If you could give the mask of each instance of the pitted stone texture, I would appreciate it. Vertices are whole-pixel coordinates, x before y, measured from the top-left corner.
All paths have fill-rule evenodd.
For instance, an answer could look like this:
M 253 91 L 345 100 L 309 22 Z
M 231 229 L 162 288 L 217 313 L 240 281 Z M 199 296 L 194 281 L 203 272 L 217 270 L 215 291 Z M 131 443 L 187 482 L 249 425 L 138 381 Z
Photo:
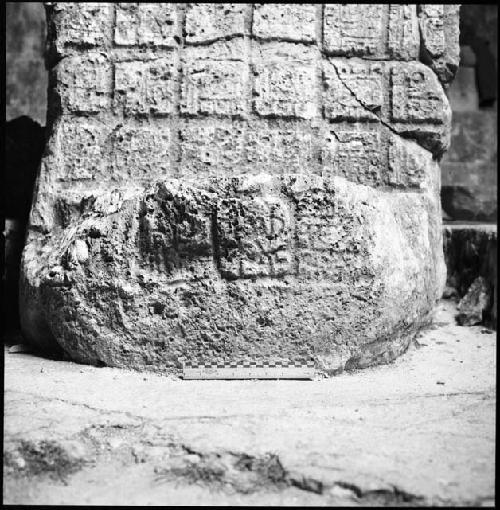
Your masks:
M 243 35 L 245 32 L 245 11 L 249 8 L 244 4 L 232 4 L 228 3 L 206 4 L 200 4 L 192 3 L 187 5 L 186 10 L 186 23 L 185 27 L 186 39 L 186 43 L 193 44 L 213 41 L 225 37 Z
M 436 162 L 449 143 L 450 109 L 440 81 L 454 51 L 454 9 L 443 7 L 445 23 L 425 22 L 432 9 L 410 5 L 208 4 L 85 4 L 48 3 L 50 88 L 48 132 L 50 136 L 37 184 L 21 284 L 24 332 L 34 343 L 59 345 L 76 360 L 175 372 L 188 356 L 232 359 L 246 356 L 292 358 L 307 350 L 324 373 L 388 360 L 401 352 L 426 318 L 444 284 L 439 199 L 439 170 Z M 442 32 L 446 50 L 432 49 Z M 424 64 L 419 57 L 433 54 Z
M 298 42 L 314 42 L 316 39 L 316 16 L 317 6 L 313 4 L 256 4 L 253 16 L 253 33 L 258 37 L 265 39 L 285 39 Z
M 449 145 L 451 111 L 439 80 L 427 65 L 417 62 L 419 45 L 413 36 L 418 24 L 415 6 L 389 5 L 328 5 L 322 10 L 318 6 L 269 4 L 252 6 L 241 4 L 189 4 L 186 8 L 172 4 L 88 4 L 70 5 L 53 3 L 47 9 L 52 35 L 51 44 L 57 48 L 57 58 L 62 60 L 52 70 L 52 104 L 65 114 L 86 115 L 115 115 L 108 123 L 126 116 L 236 117 L 249 120 L 271 118 L 295 119 L 326 124 L 331 121 L 380 122 L 405 137 L 414 140 L 439 158 Z M 446 23 L 438 24 L 435 17 L 427 19 L 423 14 L 440 12 L 437 5 L 425 10 L 423 5 L 420 13 L 433 55 L 448 69 L 453 47 L 458 47 L 450 6 L 444 6 Z M 440 37 L 449 43 L 443 55 L 435 48 Z M 437 61 L 426 61 L 443 80 Z M 184 26 L 186 46 L 180 45 L 180 25 Z M 324 52 L 315 43 L 322 31 Z M 171 143 L 171 152 L 178 150 L 174 138 Z M 195 20 L 207 20 L 197 28 Z M 86 20 L 85 28 L 80 28 L 81 19 Z M 207 36 L 194 37 L 199 31 Z
M 396 60 L 414 60 L 418 58 L 419 48 L 419 36 L 416 6 L 412 5 L 382 4 L 325 4 L 323 30 L 325 51 L 332 55 L 355 56 L 384 59 L 388 58 Z M 388 31 L 388 38 L 383 37 Z
M 139 60 L 116 63 L 114 67 L 114 90 L 115 106 L 117 110 L 123 109 L 123 115 L 162 114 L 172 114 L 174 110 L 174 94 L 176 74 L 172 55 L 147 62 Z
M 248 79 L 248 69 L 244 62 L 240 61 L 201 59 L 192 58 L 193 60 L 186 62 L 183 67 L 183 75 L 181 87 L 180 112 L 185 115 L 217 115 L 242 116 L 247 113 L 248 105 L 245 96 L 245 84 Z M 197 52 L 192 49 L 193 54 Z
M 440 276 L 439 252 L 436 248 L 439 238 L 438 211 L 436 201 L 421 193 L 381 194 L 367 186 L 351 184 L 343 178 L 325 179 L 300 175 L 273 178 L 264 175 L 208 180 L 205 185 L 171 179 L 125 196 L 119 191 L 105 193 L 85 202 L 80 218 L 58 234 L 53 246 L 38 256 L 41 297 L 47 322 L 56 338 L 73 359 L 84 362 L 157 370 L 176 373 L 186 359 L 285 359 L 314 352 L 319 369 L 328 372 L 390 360 L 405 349 L 413 334 L 433 305 Z M 25 252 L 25 263 L 32 264 L 33 245 Z
M 77 3 L 50 2 L 45 4 L 50 14 L 49 25 L 49 37 L 53 36 L 48 42 L 53 45 L 57 54 L 62 55 L 66 53 L 68 47 L 73 46 L 87 48 L 104 46 L 108 41 L 113 11 L 110 3 L 87 3 L 83 2 Z M 55 33 L 51 34 L 51 28 Z
M 458 68 L 460 60 L 458 38 L 459 40 L 459 5 L 445 4 L 422 4 L 418 6 L 419 12 L 419 22 L 421 37 L 421 48 L 422 60 L 430 66 L 432 70 L 436 73 L 441 81 L 446 84 L 452 80 Z
M 132 46 L 136 45 L 145 46 L 149 45 L 155 47 L 174 47 L 179 43 L 180 39 L 179 21 L 176 9 L 174 4 L 142 3 L 121 3 L 116 6 L 116 19 L 114 27 L 114 41 L 116 45 L 123 46 Z
M 108 110 L 112 105 L 113 85 L 112 81 L 113 71 L 112 66 L 102 53 L 89 53 L 82 56 L 69 57 L 62 60 L 51 72 L 56 85 L 54 91 L 57 96 L 63 113 L 72 114 L 94 114 Z

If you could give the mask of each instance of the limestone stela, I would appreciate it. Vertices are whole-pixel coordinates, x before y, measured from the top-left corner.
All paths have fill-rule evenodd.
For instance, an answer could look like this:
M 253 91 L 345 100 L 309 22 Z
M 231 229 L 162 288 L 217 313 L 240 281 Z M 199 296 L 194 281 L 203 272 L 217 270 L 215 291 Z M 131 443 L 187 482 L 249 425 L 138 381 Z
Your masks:
M 195 359 L 215 363 L 254 360 L 278 363 L 303 357 L 313 358 L 316 372 L 325 374 L 387 362 L 402 353 L 425 322 L 443 289 L 445 272 L 442 249 L 439 160 L 449 144 L 451 110 L 442 86 L 451 80 L 458 65 L 458 6 L 451 5 L 76 3 L 47 3 L 49 87 L 48 144 L 41 166 L 22 265 L 21 308 L 24 334 L 44 347 L 59 346 L 75 361 L 179 374 L 182 365 Z

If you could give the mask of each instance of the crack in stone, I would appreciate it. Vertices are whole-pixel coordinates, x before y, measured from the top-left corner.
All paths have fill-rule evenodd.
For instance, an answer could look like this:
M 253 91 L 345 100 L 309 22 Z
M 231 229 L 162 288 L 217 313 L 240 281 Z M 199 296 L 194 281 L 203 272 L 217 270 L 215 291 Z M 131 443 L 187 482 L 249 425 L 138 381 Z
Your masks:
M 410 136 L 405 136 L 405 134 L 398 132 L 395 128 L 385 121 L 376 113 L 372 110 L 359 98 L 355 92 L 342 78 L 340 73 L 337 68 L 336 64 L 334 62 L 330 62 L 340 82 L 345 88 L 352 96 L 357 103 L 365 110 L 374 116 L 380 124 L 386 128 L 395 135 L 404 141 L 408 143 L 413 143 L 430 153 L 431 157 L 433 157 L 432 152 L 418 142 L 418 140 Z M 338 136 L 335 134 L 336 138 Z
M 189 484 L 197 484 L 224 491 L 229 489 L 242 494 L 249 494 L 262 491 L 275 490 L 282 491 L 292 487 L 323 496 L 328 496 L 328 490 L 338 487 L 349 492 L 353 500 L 361 502 L 406 503 L 416 503 L 422 500 L 421 496 L 410 494 L 397 487 L 390 489 L 364 490 L 357 485 L 340 480 L 328 481 L 305 475 L 297 471 L 288 470 L 283 464 L 278 454 L 270 452 L 259 455 L 254 455 L 243 452 L 228 450 L 202 451 L 169 437 L 164 437 L 164 441 L 150 441 L 140 426 L 101 425 L 97 427 L 91 427 L 73 437 L 83 441 L 82 446 L 91 444 L 92 455 L 86 447 L 88 453 L 76 456 L 67 450 L 66 441 L 50 440 L 31 441 L 19 440 L 12 445 L 4 457 L 4 464 L 9 470 L 9 475 L 29 477 L 47 476 L 66 485 L 69 485 L 69 477 L 85 467 L 95 466 L 101 456 L 102 445 L 120 433 L 129 434 L 123 443 L 126 450 L 131 450 L 131 457 L 136 462 L 146 462 L 136 452 L 137 447 L 159 446 L 162 450 L 160 454 L 156 451 L 148 461 L 155 464 L 156 483 L 182 480 Z M 98 435 L 88 435 L 89 429 L 98 429 Z
M 352 492 L 356 500 L 363 503 L 376 504 L 383 506 L 398 504 L 404 506 L 408 505 L 415 506 L 423 505 L 425 497 L 410 493 L 392 484 L 390 489 L 373 489 L 365 490 L 355 484 L 342 481 L 336 481 L 333 485 Z
M 425 496 L 409 492 L 394 484 L 384 484 L 383 488 L 367 489 L 356 483 L 343 479 L 327 479 L 302 473 L 300 469 L 288 469 L 281 460 L 279 454 L 272 452 L 255 455 L 240 451 L 221 449 L 205 451 L 178 440 L 170 434 L 165 434 L 161 425 L 144 421 L 142 425 L 116 424 L 90 427 L 72 437 L 71 443 L 79 440 L 85 454 L 76 455 L 66 448 L 67 440 L 16 441 L 8 450 L 3 462 L 9 469 L 8 476 L 40 477 L 46 476 L 66 485 L 71 484 L 70 477 L 83 468 L 93 469 L 101 460 L 109 461 L 108 454 L 103 458 L 103 445 L 109 444 L 117 437 L 121 439 L 121 446 L 112 447 L 113 457 L 122 459 L 124 464 L 147 463 L 154 466 L 155 483 L 183 482 L 189 484 L 194 484 L 221 491 L 245 494 L 273 491 L 284 491 L 291 488 L 318 495 L 328 499 L 341 497 L 359 504 L 382 506 L 427 506 L 430 500 Z M 474 502 L 489 501 L 494 498 L 485 495 Z M 89 434 L 89 429 L 97 429 L 97 434 Z M 156 431 L 142 428 L 152 426 Z
M 279 455 L 272 453 L 256 456 L 241 452 L 225 451 L 204 453 L 196 450 L 186 445 L 180 445 L 181 449 L 187 453 L 185 461 L 177 459 L 173 466 L 158 467 L 154 470 L 158 474 L 157 481 L 181 478 L 190 483 L 201 483 L 206 485 L 215 486 L 222 490 L 229 487 L 240 493 L 247 494 L 268 489 L 274 489 L 283 490 L 287 488 L 294 487 L 300 490 L 328 497 L 328 492 L 337 487 L 349 492 L 351 499 L 361 503 L 381 504 L 386 505 L 398 504 L 402 505 L 409 504 L 415 505 L 422 504 L 425 497 L 410 493 L 394 485 L 390 489 L 384 488 L 366 490 L 355 484 L 337 480 L 331 482 L 304 475 L 297 471 L 290 471 L 282 464 Z
M 143 416 L 133 414 L 128 411 L 110 410 L 103 408 L 94 407 L 82 402 L 76 402 L 56 397 L 45 397 L 36 393 L 26 392 L 21 391 L 17 390 L 6 390 L 5 395 L 9 392 L 38 398 L 43 401 L 48 402 L 55 401 L 74 406 L 78 406 L 95 412 L 99 414 L 105 415 L 106 414 L 110 415 L 115 414 L 126 416 L 126 417 L 144 422 L 147 419 Z
M 377 406 L 381 405 L 385 406 L 389 402 L 393 404 L 406 404 L 410 399 L 421 398 L 429 398 L 450 397 L 474 395 L 475 396 L 483 395 L 494 399 L 496 395 L 495 388 L 475 391 L 467 391 L 447 392 L 415 394 L 411 393 L 405 394 L 401 396 L 383 398 L 376 400 L 362 400 L 358 401 L 358 405 L 364 405 Z

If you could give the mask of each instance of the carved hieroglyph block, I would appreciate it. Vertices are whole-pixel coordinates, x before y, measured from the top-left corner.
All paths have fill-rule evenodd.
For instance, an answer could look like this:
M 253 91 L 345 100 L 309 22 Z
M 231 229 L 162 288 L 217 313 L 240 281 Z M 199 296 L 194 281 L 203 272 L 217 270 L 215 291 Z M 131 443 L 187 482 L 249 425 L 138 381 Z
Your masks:
M 416 5 L 400 4 L 334 4 L 325 6 L 323 25 L 324 39 L 324 49 L 328 54 L 343 56 L 356 56 L 372 58 L 400 60 L 415 60 L 419 58 L 420 36 Z
M 47 4 L 50 15 L 50 19 L 53 25 L 49 25 L 49 31 L 54 30 L 58 36 L 53 40 L 48 41 L 55 45 L 58 53 L 63 54 L 67 51 L 70 46 L 86 48 L 103 46 L 109 40 L 109 34 L 112 28 L 112 20 L 113 8 L 112 4 L 99 2 L 92 3 L 78 2 L 70 3 L 55 2 Z
M 213 258 L 213 248 L 211 238 L 212 223 L 209 198 L 202 192 L 187 193 L 182 186 L 176 192 L 161 185 L 154 194 L 147 194 L 139 201 L 138 230 L 138 264 L 142 269 L 151 270 L 161 279 L 168 275 L 173 279 L 193 279 L 203 277 L 204 270 L 211 265 Z
M 64 181 L 75 181 L 88 179 L 99 178 L 105 173 L 106 159 L 104 144 L 108 131 L 102 124 L 85 119 L 83 120 L 63 120 L 56 126 L 54 142 L 57 144 L 58 150 L 59 169 L 58 178 Z
M 277 122 L 273 120 L 266 123 L 257 123 L 247 131 L 245 146 L 245 163 L 248 173 L 260 173 L 263 167 L 268 173 L 276 175 L 292 173 L 309 172 L 313 173 L 317 172 L 317 152 L 314 132 L 310 129 L 305 130 L 299 125 L 284 121 Z
M 381 177 L 385 161 L 384 154 L 384 146 L 381 139 L 380 129 L 346 129 L 330 128 L 326 133 L 323 155 L 324 170 L 323 175 L 327 176 L 336 175 L 341 176 L 353 181 L 371 185 L 381 184 Z
M 338 271 L 336 266 L 338 262 L 332 255 L 340 239 L 340 234 L 336 220 L 337 214 L 335 201 L 331 195 L 325 194 L 323 190 L 315 190 L 314 195 L 310 193 L 299 193 L 296 208 L 296 247 L 298 255 L 298 269 L 300 274 L 326 278 L 334 278 Z
M 422 32 L 424 47 L 432 57 L 440 57 L 445 51 L 444 17 L 444 5 L 440 4 L 427 4 L 425 5 L 420 5 L 420 25 Z
M 247 106 L 245 83 L 247 76 L 248 68 L 243 62 L 233 61 L 200 60 L 184 64 L 180 104 L 181 113 L 193 115 L 242 115 L 246 112 Z
M 255 112 L 262 116 L 291 117 L 310 119 L 318 115 L 318 108 L 316 100 L 317 91 L 317 70 L 315 66 L 288 62 L 273 61 L 255 65 L 253 69 L 254 82 L 253 101 Z
M 219 243 L 219 262 L 221 274 L 230 279 L 263 277 L 276 277 L 281 276 L 293 270 L 293 256 L 291 251 L 292 229 L 292 213 L 287 204 L 275 198 L 255 197 L 248 199 L 238 197 L 220 200 L 217 205 L 217 221 L 216 226 Z
M 387 185 L 396 187 L 424 189 L 429 186 L 432 187 L 432 180 L 437 178 L 437 176 L 429 176 L 426 170 L 426 164 L 421 155 L 419 147 L 412 147 L 401 142 L 398 136 L 392 136 L 389 142 L 389 146 L 387 172 Z
M 69 57 L 61 61 L 53 72 L 57 81 L 56 92 L 59 96 L 63 112 L 87 114 L 92 114 L 107 110 L 111 107 L 112 87 L 112 65 L 103 55 L 95 53 L 84 57 Z
M 156 47 L 171 47 L 176 45 L 180 39 L 179 21 L 176 8 L 174 4 L 162 3 L 118 3 L 116 6 L 114 34 L 114 41 L 116 45 L 121 46 L 150 45 Z
M 313 4 L 256 4 L 253 16 L 253 34 L 259 38 L 268 39 L 286 39 L 299 42 L 313 42 L 316 38 L 316 22 L 317 6 Z
M 402 5 L 398 4 L 389 4 L 388 45 L 387 49 L 390 57 L 399 60 L 416 60 L 419 55 L 420 43 L 419 28 L 416 5 L 406 4 Z
M 186 20 L 185 25 L 186 39 L 186 43 L 192 44 L 210 41 L 229 36 L 243 36 L 245 29 L 245 4 L 215 3 L 211 4 L 207 3 L 187 4 L 186 9 Z
M 171 130 L 170 126 L 143 124 L 126 124 L 115 129 L 111 138 L 111 169 L 110 176 L 115 176 L 122 179 L 128 175 L 134 179 L 144 179 L 159 178 L 169 176 L 171 171 L 171 154 L 170 150 L 171 140 Z
M 347 368 L 387 362 L 403 352 L 429 316 L 444 284 L 438 161 L 448 145 L 451 113 L 442 85 L 451 79 L 458 61 L 458 11 L 456 6 L 393 4 L 291 4 L 53 3 L 46 3 L 48 26 L 48 66 L 50 70 L 47 149 L 40 168 L 23 262 L 20 291 L 23 334 L 37 345 L 62 348 L 73 360 L 179 374 L 184 363 L 193 358 L 231 362 L 247 359 L 292 359 L 305 353 L 313 357 L 317 371 L 330 375 Z
M 383 78 L 384 70 L 381 64 L 377 63 L 342 62 L 334 63 L 330 61 L 324 64 L 325 89 L 323 106 L 325 117 L 332 120 L 377 120 L 376 112 L 380 112 L 383 104 Z
M 179 133 L 180 167 L 179 174 L 186 177 L 209 176 L 220 176 L 236 174 L 244 164 L 245 130 L 243 124 L 238 121 L 220 120 L 216 123 L 205 124 L 195 123 L 190 120 L 182 124 Z
M 367 56 L 376 54 L 382 42 L 384 5 L 380 4 L 326 4 L 324 12 L 324 47 L 327 52 L 338 55 L 361 56 Z
M 121 109 L 125 115 L 144 114 L 169 114 L 173 112 L 174 106 L 175 70 L 174 64 L 171 58 L 162 58 L 157 60 L 144 62 L 139 60 L 116 63 L 114 75 L 114 87 L 115 109 Z
M 443 93 L 431 72 L 426 67 L 408 64 L 403 67 L 399 66 L 392 69 L 392 119 L 396 121 L 410 123 L 418 123 L 422 122 L 433 123 L 443 123 L 446 117 L 445 109 L 448 103 L 443 99 Z
M 458 68 L 459 62 L 459 48 L 458 41 L 459 33 L 457 25 L 457 21 L 459 13 L 459 6 L 451 4 L 422 4 L 418 6 L 419 14 L 419 24 L 421 36 L 422 60 L 431 67 L 443 83 L 447 83 L 452 80 Z

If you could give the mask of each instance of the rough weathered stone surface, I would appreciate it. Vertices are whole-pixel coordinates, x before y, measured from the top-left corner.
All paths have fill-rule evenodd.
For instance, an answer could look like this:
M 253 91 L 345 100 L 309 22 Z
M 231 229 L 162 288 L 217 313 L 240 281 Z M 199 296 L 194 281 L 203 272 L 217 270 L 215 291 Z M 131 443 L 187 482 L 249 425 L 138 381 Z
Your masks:
M 462 298 L 458 304 L 458 313 L 456 317 L 458 324 L 468 326 L 480 324 L 485 321 L 485 315 L 491 306 L 489 286 L 485 279 L 479 275 L 474 281 L 467 291 L 466 295 Z
M 8 505 L 143 505 L 215 506 L 394 507 L 492 507 L 495 502 L 495 472 L 497 337 L 482 326 L 462 327 L 455 323 L 456 304 L 444 300 L 435 307 L 433 326 L 421 332 L 405 354 L 389 365 L 312 381 L 178 381 L 166 376 L 50 360 L 5 348 L 4 367 L 3 502 Z
M 419 61 L 421 15 L 415 6 L 373 5 L 370 17 L 361 5 L 125 4 L 48 3 L 51 135 L 38 182 L 22 281 L 24 333 L 42 345 L 60 345 L 74 360 L 174 372 L 193 356 L 213 361 L 314 356 L 317 368 L 325 373 L 388 361 L 405 350 L 412 336 L 425 322 L 444 285 L 438 160 L 449 144 L 450 110 L 434 60 L 431 67 Z M 456 31 L 459 18 L 447 15 L 445 24 L 426 24 L 427 40 L 445 38 L 448 53 L 453 54 L 452 23 Z
M 459 300 L 465 297 L 473 286 L 475 282 L 479 280 L 485 284 L 480 287 L 485 291 L 484 314 L 481 307 L 479 312 L 480 322 L 496 328 L 497 290 L 497 226 L 484 224 L 449 224 L 444 226 L 444 252 L 447 269 L 447 292 L 450 297 L 454 294 Z
M 459 66 L 459 32 L 457 28 L 459 9 L 459 5 L 443 4 L 422 4 L 418 6 L 419 25 L 421 36 L 421 54 L 422 60 L 426 63 L 435 71 L 439 78 L 443 83 L 447 83 L 452 80 Z

